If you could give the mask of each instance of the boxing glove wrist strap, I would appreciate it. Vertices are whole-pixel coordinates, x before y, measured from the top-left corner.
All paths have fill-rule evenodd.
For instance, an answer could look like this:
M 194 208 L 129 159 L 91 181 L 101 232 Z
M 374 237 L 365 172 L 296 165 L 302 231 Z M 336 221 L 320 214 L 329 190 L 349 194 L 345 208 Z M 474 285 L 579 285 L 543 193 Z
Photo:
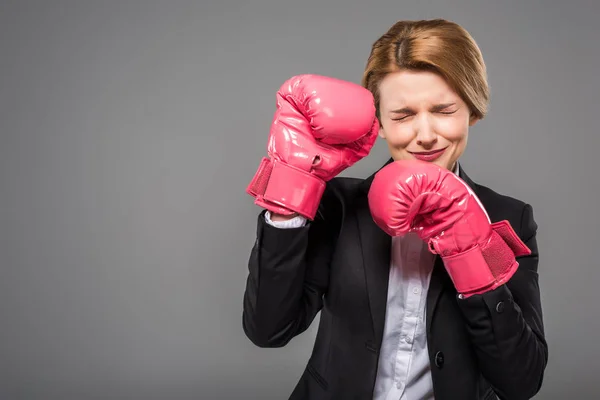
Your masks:
M 466 297 L 487 292 L 492 290 L 507 282 L 514 274 L 518 267 L 517 257 L 532 253 L 516 234 L 507 220 L 492 224 L 492 234 L 488 242 L 482 246 L 478 245 L 464 252 L 447 256 L 442 249 L 435 249 L 441 254 L 445 266 L 458 292 Z
M 317 177 L 305 171 L 285 163 L 264 157 L 261 161 L 258 170 L 246 190 L 251 195 L 255 197 L 255 204 L 276 213 L 287 215 L 297 213 L 313 221 L 325 189 L 325 182 Z

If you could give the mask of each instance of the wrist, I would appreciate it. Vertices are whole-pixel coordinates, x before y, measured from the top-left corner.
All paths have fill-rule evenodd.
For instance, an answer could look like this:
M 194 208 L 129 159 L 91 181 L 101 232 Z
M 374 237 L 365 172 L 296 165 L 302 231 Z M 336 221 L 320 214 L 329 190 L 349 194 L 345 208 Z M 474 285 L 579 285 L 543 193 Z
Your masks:
M 299 214 L 295 212 L 289 215 L 281 214 L 274 212 L 270 212 L 270 217 L 271 221 L 277 222 L 282 221 L 288 221 L 298 216 Z

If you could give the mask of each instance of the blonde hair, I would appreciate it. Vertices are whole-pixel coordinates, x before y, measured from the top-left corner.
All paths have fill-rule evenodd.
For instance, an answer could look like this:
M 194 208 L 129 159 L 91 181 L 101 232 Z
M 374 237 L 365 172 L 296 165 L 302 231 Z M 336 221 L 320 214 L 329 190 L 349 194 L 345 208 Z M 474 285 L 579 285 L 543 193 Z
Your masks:
M 374 43 L 362 79 L 362 85 L 373 94 L 379 118 L 379 84 L 387 74 L 404 70 L 423 70 L 436 72 L 444 78 L 449 85 L 467 104 L 473 116 L 481 119 L 486 115 L 489 101 L 489 89 L 485 64 L 480 49 L 469 33 L 458 24 L 443 19 L 399 21 Z

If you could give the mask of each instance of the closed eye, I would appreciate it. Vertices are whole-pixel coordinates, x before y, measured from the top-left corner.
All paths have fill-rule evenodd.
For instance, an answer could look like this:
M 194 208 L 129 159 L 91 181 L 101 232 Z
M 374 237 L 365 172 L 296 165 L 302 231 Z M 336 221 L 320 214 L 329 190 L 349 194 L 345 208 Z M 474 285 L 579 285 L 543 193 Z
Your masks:
M 450 115 L 456 113 L 457 110 L 453 110 L 455 111 L 435 111 L 439 114 Z M 392 121 L 400 121 L 404 120 L 412 115 L 413 114 L 408 114 L 410 115 L 405 115 L 401 117 L 396 118 L 392 118 Z
M 402 117 L 392 118 L 393 121 L 401 121 L 413 115 L 414 114 L 407 114 L 409 115 L 400 116 Z

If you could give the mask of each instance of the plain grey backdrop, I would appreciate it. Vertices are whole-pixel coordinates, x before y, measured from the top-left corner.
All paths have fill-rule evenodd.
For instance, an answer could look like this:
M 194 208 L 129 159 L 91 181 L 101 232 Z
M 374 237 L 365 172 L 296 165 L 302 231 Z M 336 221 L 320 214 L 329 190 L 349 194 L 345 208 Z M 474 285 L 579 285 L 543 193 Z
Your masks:
M 254 241 L 258 209 L 244 190 L 264 154 L 277 91 L 283 80 L 300 73 L 324 74 L 359 83 L 372 43 L 398 19 L 446 18 L 462 24 L 479 43 L 487 63 L 492 96 L 489 116 L 472 129 L 462 164 L 474 180 L 532 204 L 539 227 L 541 289 L 550 359 L 540 399 L 582 399 L 600 396 L 599 294 L 599 119 L 600 6 L 595 1 L 439 0 L 399 1 L 320 0 L 206 1 L 1 1 L 0 11 L 0 400 L 183 399 L 286 399 L 307 362 L 318 323 L 283 349 L 256 349 L 242 333 L 241 315 L 249 252 Z M 385 145 L 379 140 L 372 154 L 342 174 L 367 177 L 389 158 Z

